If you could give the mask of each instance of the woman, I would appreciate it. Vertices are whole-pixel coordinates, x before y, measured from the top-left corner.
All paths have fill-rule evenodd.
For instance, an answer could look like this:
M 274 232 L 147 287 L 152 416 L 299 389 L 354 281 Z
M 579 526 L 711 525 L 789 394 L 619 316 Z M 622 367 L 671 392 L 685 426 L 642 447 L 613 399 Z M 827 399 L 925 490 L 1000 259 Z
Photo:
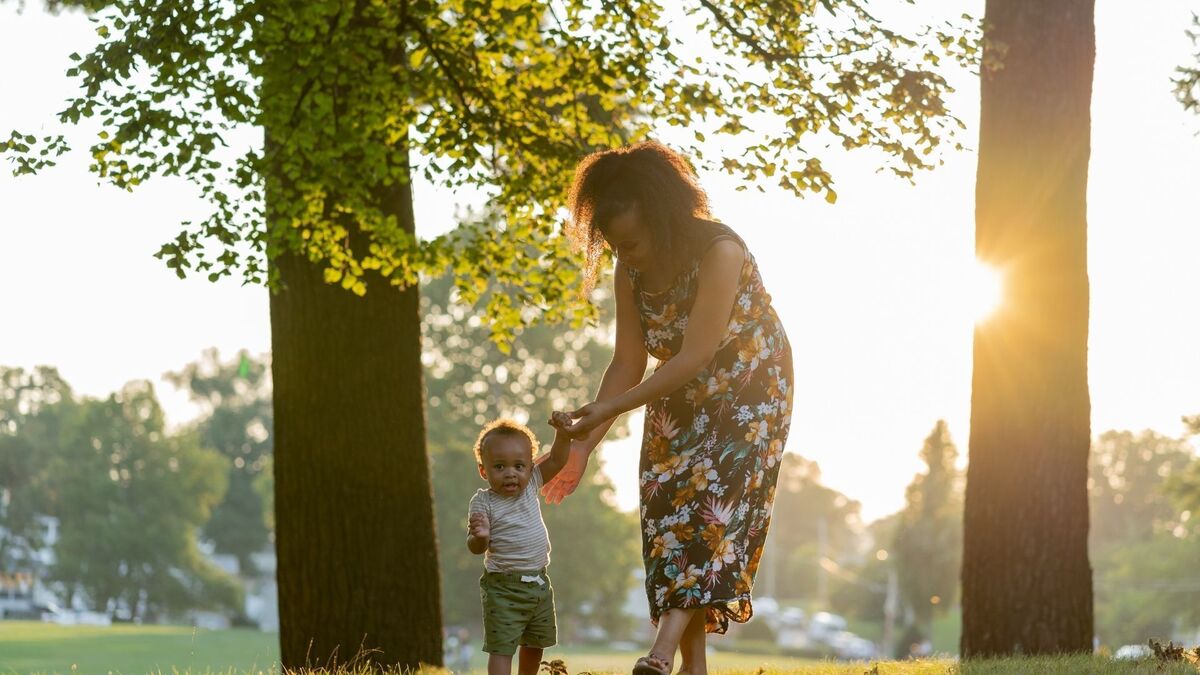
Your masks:
M 755 263 L 741 238 L 727 226 L 710 220 L 706 196 L 688 162 L 658 142 L 595 153 L 579 164 L 570 193 L 571 233 L 586 253 L 589 289 L 606 248 L 617 256 L 614 280 L 617 310 L 617 334 L 614 354 L 594 402 L 574 411 L 569 432 L 576 440 L 568 466 L 544 490 L 549 502 L 560 501 L 577 486 L 590 454 L 618 415 L 646 404 L 640 467 L 640 510 L 650 618 L 659 627 L 655 643 L 633 668 L 636 675 L 670 675 L 677 648 L 682 654 L 681 672 L 705 674 L 706 632 L 725 633 L 729 621 L 744 622 L 752 617 L 751 589 L 768 528 L 781 456 L 790 424 L 792 371 L 790 346 Z M 643 380 L 648 354 L 660 362 L 652 375 Z

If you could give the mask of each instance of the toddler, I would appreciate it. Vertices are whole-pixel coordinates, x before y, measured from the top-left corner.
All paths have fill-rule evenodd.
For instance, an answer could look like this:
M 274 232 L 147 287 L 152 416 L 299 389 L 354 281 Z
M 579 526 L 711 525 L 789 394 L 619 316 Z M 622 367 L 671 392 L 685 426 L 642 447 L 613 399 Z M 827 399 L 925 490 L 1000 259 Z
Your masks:
M 557 429 L 550 453 L 535 461 L 536 438 L 526 426 L 509 419 L 500 419 L 487 424 L 480 432 L 475 447 L 479 475 L 488 482 L 488 488 L 478 490 L 470 501 L 467 546 L 472 553 L 485 555 L 485 571 L 480 581 L 485 631 L 483 650 L 489 654 L 488 675 L 510 675 L 513 655 L 519 646 L 519 675 L 537 675 L 544 649 L 557 643 L 552 587 L 545 570 L 549 563 L 550 540 L 541 515 L 538 495 L 543 484 L 554 478 L 566 462 L 571 440 L 560 430 L 564 423 L 561 413 L 556 413 L 551 423 Z

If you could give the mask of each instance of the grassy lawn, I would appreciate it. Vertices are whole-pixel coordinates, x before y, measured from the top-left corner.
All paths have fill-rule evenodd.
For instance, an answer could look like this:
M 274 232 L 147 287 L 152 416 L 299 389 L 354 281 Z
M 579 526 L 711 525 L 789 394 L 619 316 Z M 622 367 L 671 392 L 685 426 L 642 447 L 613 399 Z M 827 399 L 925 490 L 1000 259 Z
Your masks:
M 246 630 L 208 631 L 169 626 L 67 627 L 37 622 L 0 622 L 0 675 L 27 675 L 32 673 L 94 675 L 192 674 L 278 674 L 276 635 Z M 823 662 L 784 657 L 719 651 L 711 656 L 710 671 L 726 675 L 967 675 L 1088 673 L 1100 675 L 1126 673 L 1197 675 L 1198 668 L 1182 663 L 1162 667 L 1153 662 L 1119 662 L 1086 656 L 1049 659 L 1011 659 L 960 664 L 952 660 L 885 662 L 875 664 Z M 548 649 L 546 659 L 563 659 L 571 675 L 582 673 L 626 673 L 639 653 L 577 648 Z M 472 665 L 475 673 L 483 673 L 487 656 L 478 653 Z
M 59 673 L 83 675 L 140 675 L 159 672 L 224 673 L 269 672 L 278 659 L 277 635 L 248 630 L 207 631 L 175 626 L 62 626 L 32 622 L 0 622 L 0 674 Z M 555 648 L 547 651 L 545 659 L 563 659 L 571 672 L 626 672 L 640 653 L 584 648 Z M 720 652 L 712 656 L 714 667 L 724 670 L 794 670 L 817 662 L 787 657 Z M 473 671 L 486 672 L 486 655 L 478 651 L 472 661 Z
M 92 626 L 63 626 L 33 622 L 0 621 L 0 673 L 66 673 L 76 672 L 80 675 L 140 675 L 151 672 L 171 673 L 173 668 L 194 673 L 236 671 L 245 672 L 269 669 L 278 659 L 277 635 L 248 630 L 205 631 L 186 627 L 118 625 L 110 627 Z
M 569 672 L 573 675 L 583 672 L 594 673 L 628 673 L 638 657 L 646 652 L 622 652 L 580 648 L 553 648 L 546 651 L 544 660 L 560 659 L 564 661 Z M 768 671 L 793 672 L 822 663 L 818 661 L 784 656 L 740 653 L 719 650 L 709 655 L 710 670 L 754 672 L 761 668 Z M 486 670 L 487 654 L 480 654 L 472 662 L 472 667 L 482 675 Z M 855 673 L 861 673 L 861 666 Z

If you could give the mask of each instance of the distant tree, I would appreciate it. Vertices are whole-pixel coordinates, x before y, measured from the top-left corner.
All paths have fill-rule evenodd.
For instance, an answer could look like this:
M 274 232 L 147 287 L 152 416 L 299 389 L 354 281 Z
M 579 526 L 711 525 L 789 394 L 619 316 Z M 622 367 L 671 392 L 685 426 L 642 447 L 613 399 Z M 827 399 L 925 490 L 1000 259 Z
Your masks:
M 915 476 L 906 491 L 906 506 L 900 514 L 890 551 L 896 566 L 901 596 L 912 617 L 915 630 L 926 638 L 932 639 L 932 625 L 934 617 L 952 607 L 958 595 L 962 545 L 962 506 L 961 477 L 955 463 L 958 454 L 944 421 L 939 420 L 925 441 L 920 456 L 926 467 L 924 472 Z
M 54 512 L 61 522 L 51 578 L 71 594 L 81 591 L 98 611 L 114 611 L 123 604 L 135 619 L 146 619 L 194 608 L 241 609 L 241 586 L 206 560 L 197 546 L 197 533 L 225 492 L 224 462 L 217 452 L 201 448 L 194 434 L 168 435 L 164 428 L 162 411 L 148 382 L 134 382 L 104 400 L 84 400 L 75 421 L 61 436 L 62 445 L 50 474 L 56 497 Z
M 577 641 L 583 638 L 579 628 L 598 625 L 612 639 L 628 638 L 631 620 L 646 621 L 646 615 L 630 617 L 624 613 L 629 591 L 642 589 L 635 576 L 642 563 L 637 513 L 624 513 L 616 509 L 613 484 L 596 466 L 569 499 L 558 505 L 546 507 L 544 513 L 552 544 L 552 568 L 557 604 L 561 598 L 560 615 L 566 639 Z
M 1187 512 L 1191 518 L 1200 518 L 1200 457 L 1183 469 L 1168 479 L 1167 492 L 1171 495 L 1179 509 Z M 1184 417 L 1183 421 L 1187 427 L 1189 435 L 1194 436 L 1200 435 L 1200 414 L 1188 417 Z
M 1200 624 L 1200 573 L 1197 569 L 1197 562 L 1200 558 L 1200 537 L 1194 533 L 1184 536 L 1159 532 L 1131 546 L 1110 548 L 1098 556 L 1096 572 L 1096 632 L 1105 645 L 1144 644 L 1150 637 L 1165 640 L 1174 639 L 1181 627 L 1189 628 Z
M 847 573 L 834 580 L 830 600 L 832 610 L 847 617 L 877 623 L 884 622 L 889 572 L 894 566 L 894 553 L 891 548 L 899 522 L 901 513 L 899 512 L 867 524 L 865 535 L 873 545 L 859 565 L 848 567 Z
M 202 446 L 220 452 L 226 463 L 228 488 L 204 528 L 204 536 L 215 544 L 217 551 L 237 556 L 241 573 L 252 576 L 256 573 L 252 555 L 261 551 L 271 542 L 263 495 L 253 485 L 260 475 L 271 468 L 268 461 L 273 451 L 273 423 L 269 363 L 266 359 L 255 359 L 243 350 L 232 361 L 222 362 L 216 349 L 210 349 L 198 361 L 177 372 L 167 374 L 166 379 L 189 393 L 191 400 L 202 408 L 201 416 L 192 424 Z
M 1103 555 L 1107 549 L 1135 547 L 1141 542 L 1148 541 L 1158 534 L 1170 534 L 1181 525 L 1181 510 L 1165 487 L 1182 478 L 1195 459 L 1192 449 L 1186 441 L 1167 437 L 1152 431 L 1137 433 L 1126 431 L 1109 431 L 1100 435 L 1093 443 L 1090 457 L 1091 549 L 1094 555 Z
M 814 599 L 819 602 L 828 602 L 831 585 L 829 566 L 847 561 L 856 552 L 861 536 L 860 503 L 821 483 L 821 471 L 817 462 L 793 453 L 785 453 L 781 465 L 772 517 L 774 524 L 763 554 L 763 560 L 756 582 L 756 591 L 777 597 Z
M 1094 441 L 1091 456 L 1091 553 L 1095 571 L 1097 634 L 1105 644 L 1114 645 L 1143 642 L 1150 637 L 1171 639 L 1177 621 L 1187 625 L 1200 619 L 1194 608 L 1200 603 L 1200 576 L 1194 564 L 1200 551 L 1200 534 L 1185 504 L 1176 503 L 1178 486 L 1189 474 L 1189 468 L 1200 464 L 1186 440 L 1169 438 L 1153 432 L 1108 431 Z
M 985 5 L 978 172 L 976 181 L 975 244 L 977 257 L 1004 276 L 1004 299 L 998 311 L 975 328 L 962 576 L 963 629 L 960 653 L 965 657 L 1091 651 L 1094 607 L 1087 544 L 1088 523 L 1087 460 L 1091 436 L 1087 362 L 1089 295 L 1087 264 L 1087 188 L 1095 49 L 1094 0 L 987 0 Z
M 46 544 L 37 516 L 51 513 L 53 493 L 50 483 L 50 470 L 60 446 L 60 440 L 64 426 L 70 424 L 75 410 L 73 392 L 54 368 L 39 367 L 29 372 L 19 368 L 0 368 L 0 572 L 11 574 L 19 572 L 37 574 L 43 571 L 34 554 Z

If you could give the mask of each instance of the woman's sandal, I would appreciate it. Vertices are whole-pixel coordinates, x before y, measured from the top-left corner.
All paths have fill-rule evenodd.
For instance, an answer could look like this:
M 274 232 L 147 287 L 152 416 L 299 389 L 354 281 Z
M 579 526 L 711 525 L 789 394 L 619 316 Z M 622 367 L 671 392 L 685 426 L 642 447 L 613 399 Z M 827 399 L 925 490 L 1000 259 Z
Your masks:
M 633 675 L 671 675 L 670 669 L 671 667 L 671 662 L 652 653 L 645 656 L 638 659 L 635 664 L 632 671 Z

